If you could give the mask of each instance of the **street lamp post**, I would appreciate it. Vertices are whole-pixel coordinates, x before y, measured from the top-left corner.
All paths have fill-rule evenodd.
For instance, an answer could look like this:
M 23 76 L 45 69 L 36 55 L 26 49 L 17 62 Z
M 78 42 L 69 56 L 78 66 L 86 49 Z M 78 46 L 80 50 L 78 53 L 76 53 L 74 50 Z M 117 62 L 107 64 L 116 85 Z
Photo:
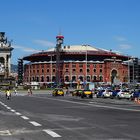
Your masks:
M 87 44 L 86 46 L 86 80 L 85 78 L 87 84 Z
M 133 84 L 134 82 L 134 58 L 133 60 Z
M 129 59 L 129 55 L 128 57 L 128 85 L 130 82 L 130 68 Z
M 70 84 L 70 88 L 72 88 L 72 60 L 71 62 L 71 67 L 70 71 L 71 79 Z
M 51 72 L 51 90 L 52 88 L 52 54 L 51 57 L 51 70 L 50 68 Z
M 87 45 L 81 45 L 84 46 L 86 48 L 85 55 L 85 79 L 87 82 Z
M 52 55 L 47 55 L 50 56 L 50 65 L 51 63 L 50 68 L 50 74 L 51 72 L 50 76 L 51 88 L 52 90 L 52 56 L 54 55 L 50 54 Z
M 87 45 L 82 45 L 86 48 L 85 57 L 85 65 L 86 63 L 85 68 L 85 84 L 84 82 L 86 88 L 87 82 Z

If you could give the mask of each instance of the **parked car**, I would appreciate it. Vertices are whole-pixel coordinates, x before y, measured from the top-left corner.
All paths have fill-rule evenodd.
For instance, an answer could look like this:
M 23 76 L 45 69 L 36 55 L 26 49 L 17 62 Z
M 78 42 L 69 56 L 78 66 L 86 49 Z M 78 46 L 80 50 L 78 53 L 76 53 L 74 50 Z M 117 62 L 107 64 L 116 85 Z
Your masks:
M 83 90 L 82 95 L 81 93 L 81 98 L 87 97 L 92 98 L 93 98 L 93 94 L 91 90 Z
M 63 89 L 59 88 L 55 88 L 52 93 L 52 96 L 64 96 L 64 92 Z
M 111 96 L 113 91 L 110 89 L 105 89 L 105 91 L 103 91 L 102 96 L 102 98 L 110 98 L 110 96 Z
M 140 98 L 140 89 L 135 89 L 132 93 L 130 98 L 132 99 L 130 100 L 134 100 L 136 98 Z
M 116 97 L 118 93 L 119 91 L 120 93 L 120 89 L 115 89 L 117 90 L 113 90 L 110 96 L 111 99 L 116 98 Z
M 131 94 L 129 90 L 124 89 L 122 90 L 121 90 L 118 92 L 116 97 L 119 99 L 130 99 L 131 98 Z
M 97 94 L 96 92 L 96 97 L 99 98 L 101 98 L 103 94 L 103 92 L 106 90 L 98 90 Z
M 76 91 L 75 89 L 72 93 L 72 96 L 81 96 L 81 95 L 83 91 L 84 90 L 78 89 Z
M 113 91 L 110 89 L 106 89 L 102 90 L 99 90 L 96 95 L 97 98 L 110 98 L 111 95 Z

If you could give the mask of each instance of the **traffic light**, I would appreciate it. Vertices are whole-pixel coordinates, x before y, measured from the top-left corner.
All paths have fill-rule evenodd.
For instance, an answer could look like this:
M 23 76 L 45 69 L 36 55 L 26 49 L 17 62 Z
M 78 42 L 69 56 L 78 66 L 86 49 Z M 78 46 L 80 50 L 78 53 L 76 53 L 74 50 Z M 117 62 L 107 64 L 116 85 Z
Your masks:
M 23 82 L 23 59 L 18 59 L 18 84 L 24 83 Z

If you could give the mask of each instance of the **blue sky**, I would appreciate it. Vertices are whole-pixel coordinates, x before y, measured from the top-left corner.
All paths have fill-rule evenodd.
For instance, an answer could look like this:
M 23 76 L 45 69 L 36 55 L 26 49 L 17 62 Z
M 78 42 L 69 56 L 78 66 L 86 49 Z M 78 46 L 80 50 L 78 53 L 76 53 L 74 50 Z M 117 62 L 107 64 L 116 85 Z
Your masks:
M 0 16 L 0 31 L 4 31 L 10 40 L 13 40 L 12 44 L 14 48 L 12 55 L 12 63 L 17 65 L 17 59 L 24 56 L 31 54 L 38 51 L 45 50 L 49 48 L 54 47 L 56 42 L 56 36 L 61 29 L 61 32 L 64 36 L 64 45 L 73 45 L 88 44 L 98 48 L 108 49 L 109 50 L 118 51 L 126 55 L 130 55 L 140 57 L 140 6 L 140 0 L 0 0 L 0 5 L 1 9 Z

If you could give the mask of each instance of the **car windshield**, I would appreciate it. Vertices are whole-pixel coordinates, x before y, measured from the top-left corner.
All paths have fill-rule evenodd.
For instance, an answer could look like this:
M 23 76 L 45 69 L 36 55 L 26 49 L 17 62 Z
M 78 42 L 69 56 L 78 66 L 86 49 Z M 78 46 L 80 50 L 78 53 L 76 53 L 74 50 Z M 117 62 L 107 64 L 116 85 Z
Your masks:
M 60 91 L 64 91 L 61 89 L 54 89 L 57 91 L 57 90 Z
M 122 92 L 129 92 L 129 90 L 122 90 Z
M 135 89 L 135 92 L 140 92 L 140 89 Z
M 115 90 L 115 92 L 120 92 L 120 90 Z
M 90 90 L 83 90 L 86 91 L 92 91 Z
M 112 90 L 107 90 L 107 92 L 112 92 Z

